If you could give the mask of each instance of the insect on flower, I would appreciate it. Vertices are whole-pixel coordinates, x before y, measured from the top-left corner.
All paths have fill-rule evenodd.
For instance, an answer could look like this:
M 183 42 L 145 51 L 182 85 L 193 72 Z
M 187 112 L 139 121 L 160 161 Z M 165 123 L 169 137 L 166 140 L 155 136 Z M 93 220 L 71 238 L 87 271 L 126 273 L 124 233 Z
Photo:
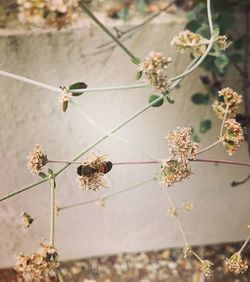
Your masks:
M 107 182 L 104 178 L 104 174 L 106 174 L 111 170 L 113 165 L 111 161 L 107 161 L 105 155 L 99 156 L 98 156 L 93 153 L 92 153 L 83 164 L 77 167 L 77 173 L 79 177 L 79 183 L 80 187 L 86 190 L 94 190 L 94 191 L 98 190 L 100 186 L 107 187 L 109 186 Z

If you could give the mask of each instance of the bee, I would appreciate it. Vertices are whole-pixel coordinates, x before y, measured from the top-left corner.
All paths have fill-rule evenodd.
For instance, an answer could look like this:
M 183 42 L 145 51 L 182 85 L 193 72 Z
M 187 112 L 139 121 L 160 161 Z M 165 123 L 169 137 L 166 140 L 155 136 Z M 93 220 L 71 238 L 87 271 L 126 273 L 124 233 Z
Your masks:
M 77 167 L 77 174 L 80 176 L 91 176 L 95 173 L 106 174 L 112 169 L 113 165 L 111 161 L 107 161 L 105 160 L 105 156 L 100 156 L 98 157 L 97 157 L 93 160 L 90 162 L 88 162 Z

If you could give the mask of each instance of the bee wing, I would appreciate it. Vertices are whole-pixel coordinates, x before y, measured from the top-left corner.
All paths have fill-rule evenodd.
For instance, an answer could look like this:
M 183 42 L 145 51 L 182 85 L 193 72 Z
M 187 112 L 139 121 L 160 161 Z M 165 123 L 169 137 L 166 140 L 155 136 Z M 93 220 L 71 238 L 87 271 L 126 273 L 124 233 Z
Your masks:
M 86 165 L 92 165 L 93 163 L 105 161 L 107 158 L 107 156 L 105 155 L 98 156 L 93 153 L 92 153 L 87 162 L 86 161 Z
M 98 181 L 99 185 L 100 185 L 105 188 L 112 188 L 112 185 L 109 179 L 106 175 L 103 175 L 102 179 L 99 183 Z

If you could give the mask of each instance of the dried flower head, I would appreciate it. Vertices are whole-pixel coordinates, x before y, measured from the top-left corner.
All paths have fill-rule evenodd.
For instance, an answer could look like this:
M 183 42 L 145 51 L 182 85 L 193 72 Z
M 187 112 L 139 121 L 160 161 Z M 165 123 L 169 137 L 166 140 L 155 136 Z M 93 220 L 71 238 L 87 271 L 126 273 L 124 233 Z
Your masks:
M 17 257 L 15 270 L 23 277 L 24 281 L 41 281 L 45 278 L 47 278 L 55 275 L 55 270 L 59 267 L 58 256 L 57 252 L 55 248 L 46 244 L 41 244 L 42 247 L 36 252 L 30 255 L 26 256 L 22 254 Z
M 32 217 L 32 216 L 25 212 L 24 212 L 20 215 L 22 216 L 23 226 L 24 228 L 28 229 L 33 222 L 34 220 Z
M 220 50 L 224 50 L 223 51 L 227 49 L 232 43 L 233 42 L 229 41 L 227 36 L 225 35 L 221 35 L 223 36 L 219 36 L 216 38 L 214 43 L 215 47 L 216 48 Z
M 104 174 L 99 168 L 106 159 L 106 155 L 99 156 L 93 153 L 91 153 L 82 164 L 77 168 L 78 178 L 79 187 L 85 190 L 90 190 L 95 191 L 99 190 L 101 186 L 106 187 L 108 186 L 104 178 Z
M 182 128 L 178 127 L 174 130 L 170 131 L 170 132 L 167 137 L 167 138 L 169 145 L 169 151 L 172 156 L 179 157 L 182 159 L 186 159 L 190 158 L 191 159 L 195 159 L 200 146 L 198 145 L 200 144 L 192 142 L 191 138 L 192 130 L 190 127 L 184 127 Z
M 29 153 L 28 157 L 27 155 L 28 163 L 27 165 L 30 171 L 31 171 L 33 175 L 37 174 L 42 168 L 42 167 L 46 165 L 48 161 L 47 157 L 48 156 L 43 153 L 43 148 L 38 144 L 37 143 L 32 153 Z
M 148 56 L 141 63 L 139 67 L 140 71 L 142 71 L 146 76 L 148 82 L 151 86 L 156 92 L 165 94 L 169 89 L 170 84 L 167 76 L 166 71 L 168 68 L 169 63 L 173 60 L 169 57 L 164 57 L 161 53 L 157 52 L 150 52 Z
M 19 11 L 18 18 L 20 22 L 27 24 L 33 24 L 39 26 L 56 26 L 60 28 L 73 22 L 77 15 L 77 8 L 79 5 L 79 0 L 17 0 Z
M 212 269 L 211 269 L 213 265 L 214 264 L 210 261 L 208 260 L 202 260 L 201 263 L 201 270 L 205 275 L 206 276 L 211 276 L 212 274 Z
M 187 203 L 189 202 L 183 204 L 183 206 L 184 210 L 189 211 L 191 211 L 192 210 L 194 205 L 191 203 Z
M 170 44 L 171 46 L 175 46 L 178 52 L 182 53 L 187 50 L 191 50 L 194 57 L 196 57 L 200 56 L 204 53 L 206 49 L 206 45 L 208 42 L 208 40 L 204 38 L 200 35 L 196 33 L 194 33 L 188 30 L 184 30 L 177 35 L 173 38 Z
M 228 87 L 223 89 L 218 92 L 219 96 L 223 101 L 220 101 L 216 100 L 212 105 L 212 107 L 217 116 L 221 119 L 223 119 L 227 108 L 227 116 L 228 118 L 232 118 L 236 116 L 238 108 L 238 104 L 242 102 L 242 96 L 240 95 L 236 92 L 231 89 L 231 88 Z
M 183 254 L 185 259 L 189 257 L 190 255 L 191 257 L 192 252 L 192 248 L 189 246 L 187 246 L 183 248 Z
M 186 162 L 182 160 L 170 159 L 171 160 L 162 163 L 162 167 L 159 174 L 160 182 L 161 185 L 166 186 L 168 187 L 177 182 L 180 182 L 186 178 L 188 178 L 192 173 L 191 169 L 188 165 L 188 162 Z
M 61 110 L 64 112 L 66 112 L 68 107 L 68 103 L 70 99 L 72 96 L 71 90 L 70 92 L 66 87 L 60 87 L 61 91 L 62 90 L 59 97 L 59 102 L 61 106 Z
M 244 273 L 248 268 L 247 262 L 243 260 L 240 254 L 238 253 L 234 253 L 228 260 L 228 257 L 225 261 L 225 266 L 227 270 L 236 274 Z
M 236 122 L 235 119 L 228 119 L 227 121 L 226 119 L 225 125 L 224 125 L 226 129 L 223 136 L 223 145 L 230 156 L 234 154 L 238 149 L 240 147 L 240 143 L 244 141 L 243 131 L 241 127 L 240 123 Z
M 177 214 L 177 208 L 176 207 L 172 207 L 168 209 L 168 213 L 172 216 L 175 216 L 176 218 Z

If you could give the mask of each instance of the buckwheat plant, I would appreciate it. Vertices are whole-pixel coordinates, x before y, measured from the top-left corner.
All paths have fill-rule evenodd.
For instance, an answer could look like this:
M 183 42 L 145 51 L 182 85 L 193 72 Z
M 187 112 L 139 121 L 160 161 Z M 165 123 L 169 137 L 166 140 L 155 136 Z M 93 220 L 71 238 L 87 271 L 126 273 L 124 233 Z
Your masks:
M 29 184 L 0 198 L 0 202 L 33 188 L 48 181 L 50 185 L 50 217 L 49 244 L 43 244 L 40 250 L 28 256 L 22 254 L 17 257 L 16 269 L 26 282 L 45 279 L 52 274 L 62 281 L 58 261 L 58 253 L 55 247 L 55 221 L 57 210 L 73 208 L 87 202 L 74 203 L 63 207 L 56 207 L 56 177 L 71 165 L 79 165 L 76 169 L 79 185 L 83 190 L 98 191 L 104 184 L 103 172 L 97 168 L 99 162 L 106 161 L 105 157 L 93 154 L 82 160 L 78 160 L 109 137 L 119 139 L 153 160 L 151 161 L 113 162 L 113 165 L 123 165 L 158 164 L 160 172 L 155 176 L 140 183 L 101 198 L 100 197 L 86 203 L 98 202 L 103 208 L 106 199 L 136 188 L 150 181 L 159 179 L 162 186 L 169 187 L 188 178 L 193 174 L 191 167 L 192 162 L 205 162 L 231 164 L 250 167 L 250 163 L 236 161 L 212 159 L 199 159 L 199 155 L 212 149 L 220 143 L 224 146 L 229 155 L 235 154 L 243 140 L 243 132 L 240 124 L 234 119 L 238 111 L 238 105 L 241 101 L 241 95 L 228 87 L 219 91 L 218 100 L 214 102 L 212 107 L 218 117 L 222 120 L 221 127 L 217 140 L 203 149 L 200 144 L 192 141 L 191 136 L 192 132 L 190 127 L 178 127 L 168 133 L 167 138 L 169 146 L 169 156 L 166 160 L 162 161 L 154 157 L 120 137 L 116 136 L 116 132 L 152 107 L 159 107 L 166 101 L 171 104 L 174 102 L 169 96 L 172 90 L 176 88 L 184 78 L 194 71 L 204 61 L 208 54 L 225 50 L 230 44 L 225 35 L 220 35 L 218 29 L 214 29 L 212 19 L 210 0 L 207 0 L 207 10 L 210 38 L 205 38 L 198 34 L 186 30 L 175 36 L 171 43 L 181 53 L 186 50 L 190 50 L 194 58 L 182 73 L 169 77 L 168 68 L 173 59 L 158 52 L 150 51 L 148 57 L 143 60 L 136 56 L 102 23 L 98 19 L 85 4 L 90 1 L 64 0 L 19 0 L 20 16 L 21 21 L 33 21 L 39 23 L 52 20 L 56 22 L 60 28 L 63 24 L 73 20 L 75 9 L 79 7 L 118 45 L 135 65 L 138 79 L 144 74 L 148 83 L 128 85 L 115 87 L 93 88 L 87 88 L 87 84 L 83 82 L 78 82 L 71 84 L 67 87 L 56 87 L 15 74 L 0 70 L 0 75 L 14 79 L 56 92 L 59 96 L 59 102 L 65 114 L 69 103 L 75 106 L 74 100 L 76 96 L 80 96 L 86 92 L 116 91 L 150 87 L 157 94 L 150 97 L 150 102 L 109 131 L 105 131 L 97 125 L 84 113 L 78 109 L 83 116 L 94 126 L 102 132 L 102 136 L 69 160 L 54 160 L 47 157 L 41 146 L 37 144 L 28 157 L 28 167 L 33 175 L 38 175 L 42 178 L 34 183 Z M 212 274 L 212 262 L 202 258 L 192 250 L 189 244 L 179 218 L 179 211 L 168 194 L 168 189 L 161 189 L 169 202 L 168 211 L 177 224 L 185 246 L 185 256 L 194 255 L 199 262 L 201 271 L 208 277 Z M 247 267 L 241 256 L 242 251 L 248 242 L 248 238 L 241 250 L 225 262 L 229 270 L 237 273 L 245 271 Z M 50 167 L 45 173 L 45 167 L 54 163 L 64 164 L 54 172 Z M 23 219 L 27 228 L 32 222 L 32 217 L 24 212 Z M 186 203 L 183 210 L 191 211 L 194 204 Z
M 225 261 L 225 267 L 228 271 L 232 272 L 237 275 L 246 271 L 247 271 L 248 267 L 247 261 L 244 261 L 242 258 L 241 254 L 244 249 L 247 245 L 250 239 L 250 236 L 249 236 L 244 243 L 239 251 L 235 253 L 229 258 L 228 257 Z
M 76 18 L 78 16 L 77 9 L 79 5 L 79 0 L 17 0 L 19 7 L 19 13 L 18 18 L 21 23 L 32 24 L 38 26 L 56 26 L 60 28 L 64 26 L 72 23 Z

